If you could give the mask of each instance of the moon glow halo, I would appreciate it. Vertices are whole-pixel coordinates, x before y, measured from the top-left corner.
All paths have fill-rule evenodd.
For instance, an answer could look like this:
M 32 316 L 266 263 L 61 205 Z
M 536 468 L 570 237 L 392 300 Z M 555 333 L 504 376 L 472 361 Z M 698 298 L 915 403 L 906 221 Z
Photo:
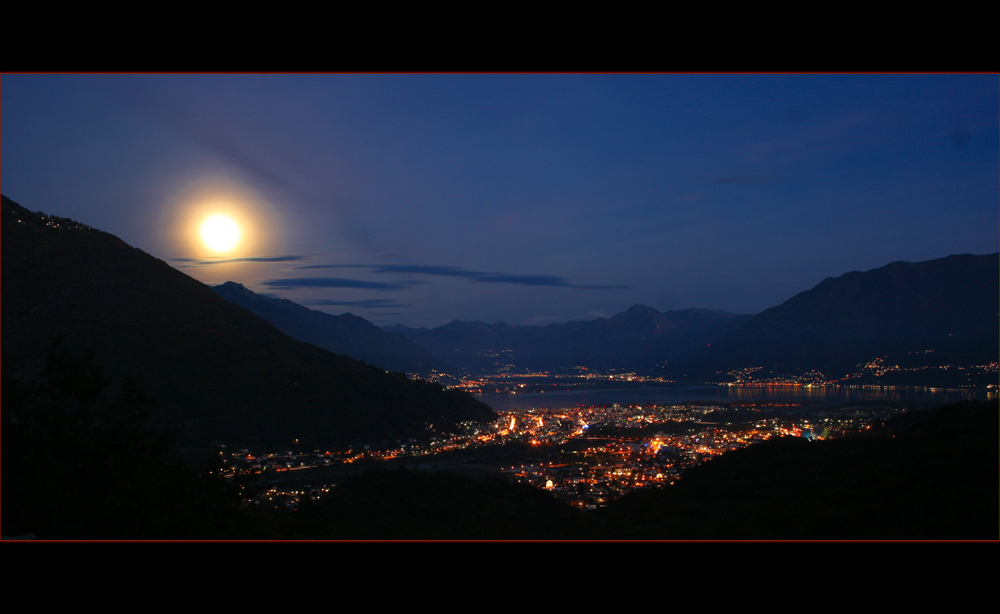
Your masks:
M 200 236 L 205 246 L 210 250 L 217 253 L 227 253 L 233 250 L 239 242 L 242 233 L 239 225 L 230 217 L 224 214 L 217 214 L 209 217 L 200 225 Z

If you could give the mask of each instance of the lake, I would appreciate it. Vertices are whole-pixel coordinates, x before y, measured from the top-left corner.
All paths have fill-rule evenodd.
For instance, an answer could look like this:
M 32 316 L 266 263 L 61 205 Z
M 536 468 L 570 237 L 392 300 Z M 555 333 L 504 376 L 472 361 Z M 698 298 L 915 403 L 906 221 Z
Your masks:
M 657 388 L 564 391 L 524 394 L 483 394 L 475 397 L 497 411 L 508 411 L 513 409 L 552 408 L 580 405 L 625 404 L 644 404 L 671 405 L 689 401 L 712 401 L 725 402 L 759 400 L 800 400 L 821 399 L 829 403 L 840 403 L 862 400 L 893 400 L 948 404 L 965 400 L 992 400 L 997 398 L 997 390 L 870 386 L 834 386 L 696 386 L 677 388 Z

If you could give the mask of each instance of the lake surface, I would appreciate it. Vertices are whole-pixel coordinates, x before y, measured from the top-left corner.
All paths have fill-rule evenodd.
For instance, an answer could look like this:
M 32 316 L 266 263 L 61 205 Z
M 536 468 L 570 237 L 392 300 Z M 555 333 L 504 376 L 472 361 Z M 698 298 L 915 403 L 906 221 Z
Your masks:
M 524 394 L 495 394 L 475 395 L 478 399 L 497 411 L 509 411 L 513 409 L 554 408 L 579 405 L 626 404 L 631 403 L 665 405 L 679 404 L 684 401 L 717 401 L 722 402 L 760 400 L 796 400 L 821 399 L 829 403 L 841 403 L 859 400 L 888 400 L 951 403 L 966 400 L 997 399 L 997 391 L 911 387 L 848 386 L 820 386 L 807 388 L 803 386 L 693 386 L 681 388 L 655 388 L 564 391 Z

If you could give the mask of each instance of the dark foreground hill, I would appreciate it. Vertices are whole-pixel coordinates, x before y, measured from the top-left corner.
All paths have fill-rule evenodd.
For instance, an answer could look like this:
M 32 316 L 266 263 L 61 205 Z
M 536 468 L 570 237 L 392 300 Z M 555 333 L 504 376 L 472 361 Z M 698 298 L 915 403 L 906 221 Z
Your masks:
M 675 487 L 631 493 L 600 513 L 596 537 L 618 539 L 912 539 L 996 540 L 1000 535 L 1000 470 L 996 461 L 1000 450 L 998 407 L 996 401 L 961 403 L 926 412 L 930 416 L 908 428 L 890 429 L 881 436 L 810 442 L 800 438 L 781 438 L 734 451 L 687 471 Z
M 293 516 L 286 519 L 280 528 L 291 539 L 391 539 L 522 540 L 571 539 L 582 537 L 583 514 L 535 487 L 523 484 L 514 484 L 492 477 L 473 478 L 450 472 L 426 473 L 404 469 L 391 470 L 374 470 L 347 480 L 316 502 L 306 502 Z
M 952 365 L 966 366 L 995 363 L 1000 349 L 1000 254 L 979 255 L 963 254 L 922 262 L 897 262 L 865 272 L 850 272 L 836 278 L 828 278 L 811 289 L 757 315 L 704 350 L 701 356 L 683 365 L 689 373 L 712 379 L 714 374 L 721 374 L 724 380 L 728 370 L 756 367 L 779 373 L 798 373 L 816 369 L 831 379 L 840 378 L 859 371 L 859 365 L 881 358 L 912 370 L 894 373 L 892 384 L 981 384 L 985 382 L 946 382 L 920 381 L 929 372 L 918 367 Z M 995 368 L 988 383 L 996 383 Z
M 267 321 L 294 339 L 312 344 L 335 353 L 343 354 L 390 371 L 413 373 L 426 378 L 434 372 L 456 374 L 456 370 L 399 333 L 389 333 L 361 317 L 350 314 L 334 315 L 310 309 L 286 299 L 279 299 L 258 295 L 240 284 L 230 281 L 211 289 L 228 301 L 244 308 Z
M 493 411 L 467 394 L 422 381 L 416 381 L 292 339 L 253 314 L 222 299 L 203 284 L 109 234 L 60 218 L 33 213 L 2 197 L 2 361 L 5 374 L 27 381 L 38 380 L 47 351 L 58 337 L 64 338 L 63 347 L 72 354 L 90 350 L 113 380 L 129 374 L 157 403 L 156 418 L 173 423 L 184 443 L 196 444 L 217 440 L 252 444 L 285 445 L 298 439 L 302 445 L 328 446 L 340 443 L 404 438 L 419 433 L 426 423 L 441 425 L 458 421 L 492 419 Z

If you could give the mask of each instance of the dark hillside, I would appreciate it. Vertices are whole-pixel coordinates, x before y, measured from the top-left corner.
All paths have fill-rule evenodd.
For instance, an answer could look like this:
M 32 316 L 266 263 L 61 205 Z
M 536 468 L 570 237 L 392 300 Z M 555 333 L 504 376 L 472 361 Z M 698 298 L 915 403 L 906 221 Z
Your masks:
M 689 364 L 705 373 L 725 372 L 729 369 L 756 366 L 787 372 L 817 369 L 830 377 L 842 377 L 875 357 L 888 357 L 895 361 L 905 360 L 908 353 L 927 352 L 926 358 L 937 364 L 969 365 L 996 362 L 1000 345 L 1000 254 L 980 255 L 961 254 L 924 262 L 896 262 L 867 272 L 852 272 L 826 280 L 780 305 L 764 311 L 712 345 L 699 359 Z
M 397 439 L 417 433 L 425 424 L 492 419 L 492 411 L 466 394 L 396 374 L 294 340 L 251 313 L 222 299 L 206 286 L 111 235 L 70 221 L 32 213 L 4 197 L 2 205 L 2 358 L 4 370 L 27 381 L 36 380 L 47 350 L 61 334 L 69 350 L 91 349 L 112 378 L 128 374 L 158 402 L 157 417 L 177 424 L 181 435 L 188 443 L 227 440 L 248 443 L 286 444 L 298 438 L 303 445 L 325 446 L 364 439 Z
M 937 409 L 932 415 L 893 436 L 811 442 L 795 438 L 781 438 L 734 451 L 687 471 L 676 487 L 631 493 L 602 512 L 600 537 L 634 539 L 998 539 L 1000 532 L 998 445 L 998 406 L 996 402 L 968 402 Z
M 318 501 L 302 506 L 283 528 L 291 539 L 376 539 L 503 540 L 580 539 L 583 514 L 542 491 L 524 484 L 513 484 L 494 478 L 473 478 L 448 472 L 430 473 L 398 469 L 393 471 L 373 470 L 346 480 Z

